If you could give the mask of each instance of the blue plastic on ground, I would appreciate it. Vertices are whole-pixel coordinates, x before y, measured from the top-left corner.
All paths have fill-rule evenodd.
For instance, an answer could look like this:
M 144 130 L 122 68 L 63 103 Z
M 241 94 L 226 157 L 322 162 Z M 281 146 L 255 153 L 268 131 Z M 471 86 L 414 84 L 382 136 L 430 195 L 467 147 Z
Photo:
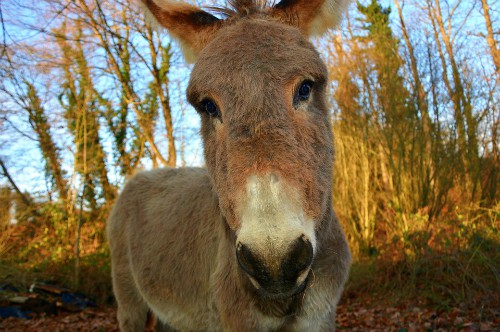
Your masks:
M 11 317 L 29 319 L 31 318 L 27 315 L 31 312 L 27 311 L 24 311 L 21 309 L 17 307 L 0 307 L 0 318 L 6 318 Z
M 61 294 L 61 299 L 63 303 L 71 304 L 76 306 L 82 309 L 84 309 L 88 307 L 96 307 L 97 305 L 93 302 L 89 300 L 82 294 L 78 293 L 73 293 L 65 292 Z
M 9 284 L 3 284 L 1 285 L 0 286 L 0 291 L 6 291 L 15 292 L 19 292 L 19 290 L 15 287 Z

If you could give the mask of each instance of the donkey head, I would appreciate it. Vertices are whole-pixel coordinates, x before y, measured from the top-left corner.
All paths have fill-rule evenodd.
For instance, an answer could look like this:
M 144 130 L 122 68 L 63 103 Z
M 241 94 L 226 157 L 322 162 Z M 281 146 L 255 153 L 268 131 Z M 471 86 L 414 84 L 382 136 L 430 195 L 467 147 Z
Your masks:
M 267 6 L 255 0 L 232 0 L 233 10 L 223 9 L 226 19 L 220 19 L 194 6 L 168 0 L 142 0 L 157 21 L 179 40 L 187 60 L 195 61 L 187 93 L 189 101 L 200 112 L 206 164 L 218 196 L 221 209 L 229 227 L 235 236 L 235 252 L 238 263 L 256 289 L 269 297 L 288 297 L 304 289 L 318 246 L 317 235 L 322 225 L 330 216 L 333 151 L 332 135 L 325 97 L 327 70 L 319 55 L 307 38 L 312 35 L 320 35 L 336 25 L 349 0 L 284 0 L 273 6 Z

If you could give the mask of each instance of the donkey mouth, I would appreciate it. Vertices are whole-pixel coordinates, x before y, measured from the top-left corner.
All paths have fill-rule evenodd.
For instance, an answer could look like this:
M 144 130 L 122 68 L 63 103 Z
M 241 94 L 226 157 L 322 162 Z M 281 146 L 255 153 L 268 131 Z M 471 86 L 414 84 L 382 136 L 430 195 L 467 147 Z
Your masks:
M 264 298 L 276 300 L 285 299 L 291 298 L 304 292 L 309 284 L 310 276 L 310 271 L 308 270 L 304 280 L 299 283 L 292 283 L 285 281 L 279 281 L 266 283 L 263 285 L 250 276 L 249 277 L 252 284 L 255 290 L 258 295 Z
M 251 283 L 258 293 L 269 298 L 288 298 L 304 291 L 307 285 L 310 274 L 314 256 L 314 251 L 311 242 L 304 234 L 292 242 L 282 259 L 278 263 L 262 258 L 258 251 L 253 250 L 246 245 L 240 242 L 237 243 L 236 256 L 239 266 L 246 274 Z

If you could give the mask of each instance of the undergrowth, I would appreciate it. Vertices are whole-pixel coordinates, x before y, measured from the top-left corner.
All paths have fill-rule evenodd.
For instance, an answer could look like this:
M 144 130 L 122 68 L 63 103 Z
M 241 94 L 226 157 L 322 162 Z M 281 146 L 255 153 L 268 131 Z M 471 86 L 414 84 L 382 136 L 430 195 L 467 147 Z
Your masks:
M 380 299 L 393 305 L 413 303 L 442 310 L 458 307 L 494 308 L 500 301 L 500 236 L 498 224 L 499 212 L 494 210 L 476 211 L 468 213 L 456 213 L 446 222 L 442 221 L 425 227 L 411 227 L 408 231 L 386 232 L 383 237 L 378 234 L 374 249 L 356 257 L 351 272 L 344 297 Z M 31 284 L 41 282 L 57 284 L 85 294 L 98 303 L 108 305 L 113 303 L 109 251 L 103 236 L 104 223 L 86 223 L 82 229 L 82 245 L 79 274 L 75 273 L 74 233 L 69 226 L 67 230 L 50 229 L 57 223 L 28 221 L 22 224 L 4 227 L 0 235 L 0 285 L 9 284 L 24 292 L 28 291 Z M 54 234 L 70 234 L 66 238 L 54 237 Z
M 353 264 L 349 281 L 346 288 L 346 297 L 371 297 L 385 300 L 392 305 L 403 303 L 411 303 L 435 308 L 437 310 L 449 310 L 456 307 L 485 309 L 491 316 L 500 301 L 500 249 L 499 232 L 497 228 L 469 229 L 465 230 L 460 226 L 458 230 L 453 228 L 443 229 L 435 235 L 426 235 L 422 242 L 422 234 L 392 243 L 381 250 L 376 256 L 360 258 Z

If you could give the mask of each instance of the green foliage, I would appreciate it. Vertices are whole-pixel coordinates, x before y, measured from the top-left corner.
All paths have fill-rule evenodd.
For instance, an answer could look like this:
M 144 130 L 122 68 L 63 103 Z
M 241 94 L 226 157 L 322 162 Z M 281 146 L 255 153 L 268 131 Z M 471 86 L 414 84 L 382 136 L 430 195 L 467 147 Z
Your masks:
M 365 22 L 363 28 L 369 32 L 369 36 L 373 39 L 385 39 L 389 40 L 393 38 L 392 30 L 389 25 L 389 16 L 391 12 L 391 7 L 383 8 L 376 0 L 372 0 L 368 6 L 364 6 L 357 0 L 357 7 L 359 12 L 366 17 L 360 21 Z
M 168 83 L 169 79 L 168 78 L 168 74 L 170 71 L 170 66 L 172 54 L 171 44 L 167 44 L 166 46 L 160 45 L 161 62 L 159 70 L 158 75 L 160 79 L 164 84 Z
M 71 246 L 69 240 L 68 216 L 65 208 L 59 204 L 55 203 L 47 203 L 39 205 L 39 211 L 40 215 L 36 218 L 27 220 L 21 216 L 18 222 L 22 225 L 26 225 L 28 237 L 24 238 L 26 242 L 18 248 L 16 258 L 21 263 L 27 263 L 30 265 L 43 260 L 47 260 L 52 261 L 64 259 L 71 253 Z

